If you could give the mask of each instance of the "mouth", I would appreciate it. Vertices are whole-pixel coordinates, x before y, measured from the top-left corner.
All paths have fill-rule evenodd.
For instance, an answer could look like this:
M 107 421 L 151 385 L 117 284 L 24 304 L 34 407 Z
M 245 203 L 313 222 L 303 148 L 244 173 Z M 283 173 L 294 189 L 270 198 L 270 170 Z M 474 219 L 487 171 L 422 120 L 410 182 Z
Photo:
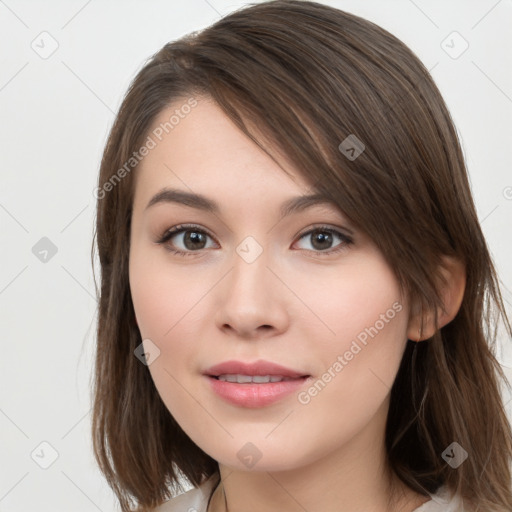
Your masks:
M 212 367 L 203 373 L 209 384 L 210 389 L 215 395 L 231 405 L 246 408 L 261 408 L 280 401 L 300 391 L 313 377 L 309 374 L 292 369 L 270 362 L 261 360 L 253 363 L 247 363 L 236 361 L 227 361 Z

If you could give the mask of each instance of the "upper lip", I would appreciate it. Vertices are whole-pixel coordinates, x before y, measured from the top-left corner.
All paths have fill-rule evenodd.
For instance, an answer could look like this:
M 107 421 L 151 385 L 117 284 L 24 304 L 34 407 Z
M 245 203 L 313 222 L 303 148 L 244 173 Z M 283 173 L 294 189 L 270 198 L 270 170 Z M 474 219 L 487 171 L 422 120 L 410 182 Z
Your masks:
M 310 376 L 303 372 L 297 371 L 269 361 L 261 360 L 250 363 L 241 362 L 243 361 L 229 360 L 208 368 L 204 373 L 205 375 L 214 376 L 229 374 L 239 374 L 253 376 L 261 376 L 272 375 L 293 378 L 305 377 Z

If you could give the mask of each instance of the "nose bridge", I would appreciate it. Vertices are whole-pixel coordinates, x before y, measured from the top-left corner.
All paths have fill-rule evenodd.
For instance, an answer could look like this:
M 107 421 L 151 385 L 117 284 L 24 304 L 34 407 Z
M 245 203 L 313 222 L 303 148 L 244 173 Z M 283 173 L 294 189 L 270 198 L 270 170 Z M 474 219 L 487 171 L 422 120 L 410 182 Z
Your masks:
M 263 325 L 282 329 L 285 322 L 286 313 L 283 304 L 285 298 L 280 296 L 280 291 L 276 288 L 280 285 L 279 281 L 268 267 L 272 268 L 272 256 L 270 251 L 252 237 L 247 237 L 236 247 L 232 262 L 232 269 L 226 279 L 219 298 L 218 321 L 220 327 L 228 325 L 241 334 L 248 334 Z
M 271 265 L 270 251 L 260 243 L 252 236 L 247 236 L 235 249 L 236 254 L 233 255 L 233 268 L 230 280 L 230 295 L 236 297 L 240 295 L 249 301 L 260 300 L 263 295 L 269 295 L 270 289 L 269 276 L 270 272 L 267 267 Z

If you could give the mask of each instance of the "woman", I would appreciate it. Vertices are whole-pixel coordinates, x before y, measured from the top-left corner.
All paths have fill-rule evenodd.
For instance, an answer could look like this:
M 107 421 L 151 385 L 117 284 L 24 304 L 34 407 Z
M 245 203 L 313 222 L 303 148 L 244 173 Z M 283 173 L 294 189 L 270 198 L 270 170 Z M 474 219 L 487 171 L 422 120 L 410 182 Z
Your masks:
M 495 326 L 501 321 L 512 335 L 500 293 L 497 277 L 475 211 L 459 141 L 445 103 L 425 67 L 405 45 L 383 29 L 356 16 L 313 2 L 279 0 L 253 5 L 229 15 L 208 28 L 164 46 L 138 73 L 125 97 L 105 148 L 99 175 L 96 236 L 101 268 L 93 430 L 95 456 L 124 511 L 357 510 L 418 512 L 477 510 L 504 512 L 512 509 L 510 464 L 512 457 L 511 432 L 498 388 L 504 373 L 493 355 Z M 178 497 L 183 477 L 196 488 Z

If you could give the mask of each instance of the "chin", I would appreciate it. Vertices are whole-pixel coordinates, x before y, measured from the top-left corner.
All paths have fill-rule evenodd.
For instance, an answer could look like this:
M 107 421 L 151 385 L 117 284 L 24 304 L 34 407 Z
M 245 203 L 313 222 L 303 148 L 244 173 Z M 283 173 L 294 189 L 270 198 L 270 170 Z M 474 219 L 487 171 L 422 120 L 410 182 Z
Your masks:
M 289 446 L 278 441 L 278 449 L 271 443 L 262 441 L 256 442 L 247 441 L 242 443 L 234 443 L 234 445 L 226 446 L 229 450 L 229 454 L 224 451 L 209 452 L 210 456 L 219 462 L 219 464 L 236 471 L 257 472 L 275 472 L 295 470 L 315 461 L 321 455 L 310 452 L 308 453 L 298 453 L 296 444 Z

